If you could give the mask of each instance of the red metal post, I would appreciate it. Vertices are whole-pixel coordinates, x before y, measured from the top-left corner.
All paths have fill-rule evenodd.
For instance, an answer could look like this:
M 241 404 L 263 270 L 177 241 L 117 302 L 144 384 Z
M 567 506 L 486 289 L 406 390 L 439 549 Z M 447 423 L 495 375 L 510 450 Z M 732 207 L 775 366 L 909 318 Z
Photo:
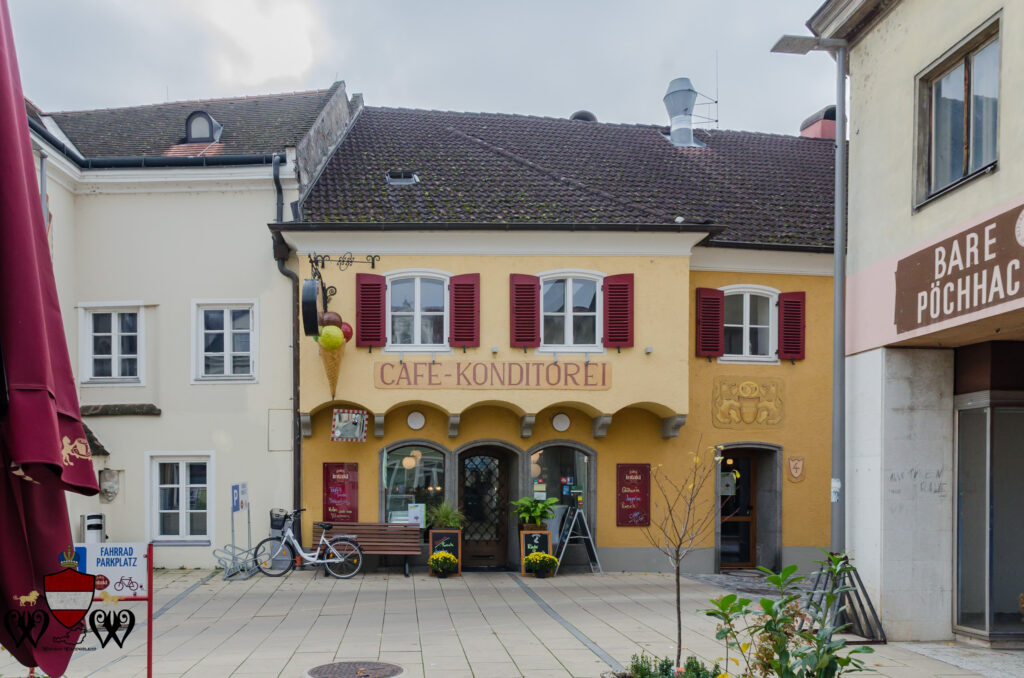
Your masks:
M 154 602 L 153 581 L 153 545 L 151 541 L 147 548 L 147 658 L 147 678 L 152 678 L 153 672 L 153 606 Z

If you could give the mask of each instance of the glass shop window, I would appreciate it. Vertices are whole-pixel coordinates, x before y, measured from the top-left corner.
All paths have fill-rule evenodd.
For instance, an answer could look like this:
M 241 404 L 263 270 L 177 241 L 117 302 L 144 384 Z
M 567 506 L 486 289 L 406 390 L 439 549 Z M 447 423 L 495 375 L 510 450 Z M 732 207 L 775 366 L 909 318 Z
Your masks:
M 556 506 L 555 518 L 547 520 L 548 528 L 553 531 L 557 531 L 563 513 L 568 506 L 577 506 L 586 512 L 589 521 L 591 517 L 588 504 L 588 482 L 589 460 L 587 455 L 570 447 L 562 446 L 551 446 L 534 453 L 531 460 L 531 478 L 532 496 L 536 499 L 558 498 L 560 504 Z
M 385 485 L 385 521 L 390 522 L 406 522 L 409 504 L 425 504 L 425 511 L 442 503 L 444 496 L 444 455 L 438 451 L 418 446 L 407 446 L 388 451 L 386 462 Z

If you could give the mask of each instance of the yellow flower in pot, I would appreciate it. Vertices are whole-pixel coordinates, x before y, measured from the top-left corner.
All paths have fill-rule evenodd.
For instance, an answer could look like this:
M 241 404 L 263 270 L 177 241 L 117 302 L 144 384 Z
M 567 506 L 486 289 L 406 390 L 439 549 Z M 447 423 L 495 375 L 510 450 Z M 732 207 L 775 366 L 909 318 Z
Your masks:
M 440 578 L 445 578 L 447 574 L 456 571 L 458 567 L 458 560 L 453 554 L 443 551 L 437 551 L 428 558 L 428 565 L 433 572 Z
M 546 553 L 538 552 L 534 552 L 526 556 L 524 563 L 526 571 L 531 572 L 538 578 L 544 578 L 557 567 L 558 561 L 556 557 Z

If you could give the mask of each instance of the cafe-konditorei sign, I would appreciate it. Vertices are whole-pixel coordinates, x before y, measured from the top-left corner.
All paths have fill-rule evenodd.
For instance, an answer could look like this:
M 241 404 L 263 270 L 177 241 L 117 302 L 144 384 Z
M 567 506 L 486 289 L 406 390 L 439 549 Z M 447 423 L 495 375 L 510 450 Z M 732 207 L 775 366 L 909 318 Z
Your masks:
M 608 362 L 528 361 L 447 361 L 439 362 L 417 361 L 390 361 L 374 363 L 374 384 L 377 389 L 484 389 L 507 390 L 608 390 L 611 386 L 611 366 Z
M 895 278 L 895 325 L 898 333 L 904 333 L 1024 297 L 1024 276 L 1022 272 L 1022 257 L 1024 253 L 1024 207 L 1018 206 L 1010 210 L 910 255 L 898 262 Z

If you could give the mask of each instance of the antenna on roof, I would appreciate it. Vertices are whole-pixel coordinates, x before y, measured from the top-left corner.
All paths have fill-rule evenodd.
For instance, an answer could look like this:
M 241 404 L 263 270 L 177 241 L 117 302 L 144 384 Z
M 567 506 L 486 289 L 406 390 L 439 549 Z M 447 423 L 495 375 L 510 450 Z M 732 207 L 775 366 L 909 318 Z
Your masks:
M 169 92 L 169 85 L 165 85 L 165 102 L 169 102 L 170 101 Z

